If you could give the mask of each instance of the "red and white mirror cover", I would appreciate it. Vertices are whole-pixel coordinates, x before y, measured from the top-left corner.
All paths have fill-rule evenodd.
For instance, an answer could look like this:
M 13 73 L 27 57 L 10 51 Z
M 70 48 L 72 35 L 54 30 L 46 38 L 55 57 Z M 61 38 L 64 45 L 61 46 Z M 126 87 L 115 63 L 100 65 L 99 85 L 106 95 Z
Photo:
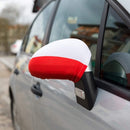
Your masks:
M 65 39 L 52 42 L 47 45 L 44 46 L 35 53 L 32 57 L 29 63 L 29 70 L 32 76 L 33 76 L 44 79 L 66 79 L 71 80 L 75 82 L 78 82 L 81 78 L 83 74 L 88 66 L 91 58 L 91 53 L 89 49 L 86 44 L 82 41 L 78 39 L 68 38 L 70 39 Z

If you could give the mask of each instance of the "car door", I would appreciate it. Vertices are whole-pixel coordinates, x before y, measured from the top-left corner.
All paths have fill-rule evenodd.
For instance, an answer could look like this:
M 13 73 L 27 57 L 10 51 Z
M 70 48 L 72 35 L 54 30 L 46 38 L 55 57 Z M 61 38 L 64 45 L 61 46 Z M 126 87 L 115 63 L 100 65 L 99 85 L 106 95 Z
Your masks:
M 28 69 L 28 64 L 31 57 L 33 53 L 37 51 L 43 45 L 42 41 L 45 35 L 45 31 L 49 20 L 49 18 L 52 12 L 52 10 L 54 6 L 54 2 L 50 3 L 49 1 L 45 6 L 44 8 L 48 5 L 49 5 L 47 9 L 46 8 L 44 13 L 44 11 L 39 12 L 38 16 L 36 17 L 29 30 L 25 37 L 24 42 L 22 46 L 21 52 L 18 55 L 16 59 L 16 63 L 14 72 L 15 76 L 15 91 L 16 95 L 15 99 L 17 111 L 18 114 L 17 115 L 19 119 L 18 125 L 19 124 L 21 129 L 24 130 L 33 130 L 34 128 L 34 122 L 33 118 L 34 110 L 32 105 L 33 103 L 33 96 L 34 96 L 31 91 L 31 87 L 34 85 L 33 82 L 33 78 L 29 72 Z
M 37 96 L 33 98 L 34 102 L 35 116 L 34 115 L 35 121 L 35 129 L 39 130 L 43 129 L 50 130 L 54 129 L 55 130 L 59 130 L 64 129 L 71 130 L 76 129 L 78 130 L 82 128 L 83 129 L 111 129 L 111 127 L 106 123 L 95 115 L 95 116 L 76 102 L 75 86 L 73 82 L 68 80 L 66 80 L 44 79 L 44 80 L 37 78 L 33 78 L 34 85 L 36 85 L 40 86 L 40 90 L 43 94 L 41 96 Z M 98 0 L 97 4 L 93 4 L 96 2 L 94 1 L 88 1 L 84 0 L 81 2 L 77 1 L 79 0 L 73 0 L 71 4 L 68 0 L 61 0 L 58 6 L 56 16 L 54 20 L 50 36 L 49 42 L 65 38 L 78 38 L 84 41 L 94 52 L 92 55 L 92 59 L 93 69 L 94 71 L 95 65 L 95 61 L 97 38 L 98 38 L 99 26 L 100 21 L 103 8 L 99 2 Z M 93 18 L 88 14 L 90 9 L 92 14 Z M 98 11 L 98 12 L 92 10 L 95 6 Z M 100 17 L 95 17 L 95 15 L 97 15 Z M 85 7 L 87 6 L 88 8 Z
M 114 128 L 119 130 L 126 129 L 126 130 L 130 129 L 129 120 L 130 122 L 130 116 L 128 116 L 130 106 L 130 81 L 129 77 L 130 73 L 130 16 L 127 20 L 128 15 L 126 10 L 117 2 L 115 2 L 108 0 L 108 4 L 106 1 L 105 11 L 104 9 L 103 19 L 107 19 L 101 21 L 105 23 L 102 23 L 101 27 L 100 38 L 98 44 L 97 60 L 96 77 L 96 83 L 100 89 L 99 90 L 97 101 L 94 108 L 91 112 L 97 115 L 104 120 Z M 123 12 L 123 15 L 121 15 L 121 12 Z

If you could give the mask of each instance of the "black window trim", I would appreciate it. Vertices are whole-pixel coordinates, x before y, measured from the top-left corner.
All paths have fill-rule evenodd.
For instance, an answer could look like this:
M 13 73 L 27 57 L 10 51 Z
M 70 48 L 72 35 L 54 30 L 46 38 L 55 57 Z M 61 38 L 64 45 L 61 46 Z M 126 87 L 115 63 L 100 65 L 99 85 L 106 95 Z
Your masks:
M 102 51 L 102 47 L 104 36 L 106 22 L 109 8 L 109 5 L 105 0 L 103 12 L 101 19 L 101 21 L 99 29 L 99 35 L 97 43 L 97 47 L 96 58 L 95 73 L 96 78 L 97 77 L 100 77 L 101 64 L 101 60 L 102 56 L 101 58 Z
M 109 92 L 111 92 L 111 93 L 123 98 L 129 101 L 130 101 L 130 89 L 124 88 L 120 87 L 122 86 L 119 87 L 119 86 L 106 81 L 102 80 L 98 78 L 95 78 L 96 84 L 98 87 Z
M 97 46 L 96 61 L 95 76 L 96 76 L 95 79 L 96 85 L 100 88 L 109 92 L 111 92 L 111 93 L 123 98 L 129 101 L 130 101 L 130 89 L 124 88 L 122 88 L 122 87 L 100 79 L 101 63 L 102 56 L 101 58 L 103 43 L 103 42 L 105 30 L 106 23 L 109 9 L 110 5 L 116 12 L 117 13 L 118 13 L 120 17 L 124 20 L 128 27 L 130 26 L 130 22 L 128 18 L 128 14 L 126 12 L 122 7 L 117 1 L 110 0 L 106 0 L 104 7 L 103 13 L 101 21 L 101 23 L 99 31 L 99 36 Z

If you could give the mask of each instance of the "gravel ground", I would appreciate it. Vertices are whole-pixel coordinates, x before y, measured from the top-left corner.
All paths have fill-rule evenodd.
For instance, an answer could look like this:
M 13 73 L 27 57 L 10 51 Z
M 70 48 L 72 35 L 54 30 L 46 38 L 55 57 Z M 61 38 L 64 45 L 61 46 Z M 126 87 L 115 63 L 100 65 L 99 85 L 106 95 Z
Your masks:
M 11 117 L 10 112 L 10 103 L 8 91 L 8 87 L 10 74 L 10 72 L 0 61 L 0 130 L 13 130 L 12 125 Z

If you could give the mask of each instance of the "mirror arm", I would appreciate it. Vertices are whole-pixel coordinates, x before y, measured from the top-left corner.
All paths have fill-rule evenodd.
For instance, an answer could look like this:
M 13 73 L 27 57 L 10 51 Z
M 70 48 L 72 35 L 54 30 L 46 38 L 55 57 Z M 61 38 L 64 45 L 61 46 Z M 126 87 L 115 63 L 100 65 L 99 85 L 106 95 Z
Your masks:
M 76 92 L 77 93 L 76 95 L 77 103 L 78 103 L 89 110 L 91 110 L 93 107 L 96 100 L 97 94 L 97 89 L 94 79 L 93 73 L 92 71 L 90 72 L 85 72 L 82 77 L 80 81 L 76 83 L 75 84 L 76 89 L 74 90 L 78 91 L 76 90 L 80 91 L 80 94 Z

